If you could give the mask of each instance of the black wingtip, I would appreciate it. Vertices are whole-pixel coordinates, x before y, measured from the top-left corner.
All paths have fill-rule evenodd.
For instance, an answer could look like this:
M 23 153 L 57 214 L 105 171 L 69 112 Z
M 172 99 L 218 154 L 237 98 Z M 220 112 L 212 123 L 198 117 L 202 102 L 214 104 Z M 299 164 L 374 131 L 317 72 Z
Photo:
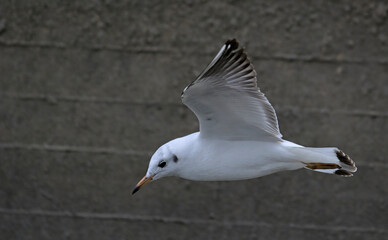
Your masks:
M 336 155 L 340 162 L 341 162 L 352 167 L 355 167 L 355 162 L 346 154 L 341 150 L 337 150 L 336 153 Z
M 225 44 L 228 45 L 230 45 L 233 50 L 238 48 L 239 46 L 239 42 L 234 38 L 232 39 L 227 40 Z
M 342 169 L 338 169 L 340 170 L 336 170 L 335 173 L 337 175 L 339 175 L 345 177 L 350 177 L 354 175 L 350 172 Z
M 133 189 L 132 194 L 132 195 L 139 191 L 141 189 L 139 188 L 141 187 L 137 186 Z

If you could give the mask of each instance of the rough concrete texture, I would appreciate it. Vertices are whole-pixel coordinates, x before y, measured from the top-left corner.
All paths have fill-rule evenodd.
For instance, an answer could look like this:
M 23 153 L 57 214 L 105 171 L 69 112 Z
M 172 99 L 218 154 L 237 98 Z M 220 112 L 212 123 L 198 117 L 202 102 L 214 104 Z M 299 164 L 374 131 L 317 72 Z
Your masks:
M 388 3 L 384 1 L 126 1 L 0 1 L 0 239 L 281 239 L 360 239 L 388 239 L 388 120 Z M 134 196 L 130 195 L 133 185 L 145 174 L 150 154 L 166 141 L 195 131 L 199 128 L 195 116 L 180 103 L 180 92 L 208 63 L 226 39 L 236 37 L 245 46 L 258 73 L 260 86 L 276 109 L 284 138 L 308 146 L 338 146 L 355 159 L 359 169 L 353 178 L 344 178 L 303 170 L 280 173 L 258 179 L 235 182 L 194 182 L 169 177 L 150 184 Z

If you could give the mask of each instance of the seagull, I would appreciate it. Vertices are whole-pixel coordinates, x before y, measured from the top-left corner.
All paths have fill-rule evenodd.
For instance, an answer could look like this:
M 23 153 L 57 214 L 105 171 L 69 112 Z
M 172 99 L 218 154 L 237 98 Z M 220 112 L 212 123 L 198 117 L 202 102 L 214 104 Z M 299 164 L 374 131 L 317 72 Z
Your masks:
M 199 121 L 199 131 L 170 141 L 161 146 L 151 157 L 146 175 L 138 182 L 132 193 L 136 193 L 141 187 L 150 182 L 164 177 L 173 176 L 195 181 L 230 181 L 256 178 L 282 171 L 299 169 L 303 168 L 318 172 L 348 177 L 352 175 L 357 169 L 353 160 L 341 150 L 335 147 L 316 148 L 310 147 L 305 147 L 283 139 L 279 129 L 277 117 L 274 109 L 257 85 L 256 73 L 244 49 L 239 47 L 239 43 L 234 39 L 227 41 L 215 57 L 199 76 L 184 89 L 181 95 L 182 102 L 195 114 Z

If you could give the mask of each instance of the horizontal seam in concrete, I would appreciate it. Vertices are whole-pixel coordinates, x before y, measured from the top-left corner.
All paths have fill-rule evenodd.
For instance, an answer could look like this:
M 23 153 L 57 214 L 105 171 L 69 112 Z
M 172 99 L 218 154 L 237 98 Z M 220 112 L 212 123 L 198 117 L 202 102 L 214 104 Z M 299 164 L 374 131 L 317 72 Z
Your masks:
M 151 156 L 152 152 L 145 151 L 131 150 L 121 150 L 113 148 L 88 147 L 82 146 L 73 146 L 59 145 L 37 144 L 33 144 L 11 143 L 0 143 L 0 149 L 17 149 L 36 150 L 45 151 L 66 152 L 89 153 L 104 154 L 123 155 L 146 156 Z
M 37 144 L 12 143 L 0 143 L 0 149 L 15 149 L 34 150 L 43 151 L 66 152 L 86 153 L 103 154 L 123 155 L 142 156 L 148 156 L 148 157 L 152 156 L 153 152 L 149 151 L 127 150 L 121 150 L 113 148 L 88 147 L 84 146 L 75 146 L 59 145 Z M 372 163 L 361 163 L 356 165 L 359 167 L 371 167 L 388 168 L 388 164 Z
M 133 47 L 127 48 L 122 46 L 112 45 L 97 45 L 85 47 L 86 46 L 70 46 L 64 43 L 58 42 L 35 42 L 0 40 L 0 46 L 27 48 L 43 48 L 66 49 L 74 49 L 92 51 L 103 51 L 126 52 L 136 53 L 169 54 L 186 54 L 205 55 L 214 54 L 217 52 L 205 52 L 191 51 L 183 48 L 178 50 L 165 47 Z M 260 55 L 250 54 L 253 58 L 265 60 L 285 61 L 290 62 L 296 61 L 301 62 L 335 63 L 336 64 L 340 63 L 353 64 L 365 64 L 369 63 L 376 64 L 388 64 L 388 59 L 371 59 L 349 58 L 327 57 L 323 56 L 303 55 L 279 53 L 276 53 L 272 56 L 266 55 Z
M 304 230 L 327 231 L 340 231 L 384 233 L 388 233 L 388 231 L 384 229 L 360 227 L 328 226 L 309 224 L 281 223 L 273 224 L 264 222 L 248 221 L 241 220 L 233 221 L 224 221 L 200 219 L 181 218 L 158 216 L 142 216 L 126 214 L 108 213 L 97 213 L 75 212 L 70 212 L 66 211 L 64 212 L 41 210 L 10 209 L 0 208 L 0 214 L 21 215 L 27 215 L 49 217 L 61 217 L 87 219 L 121 221 L 134 221 L 157 222 L 179 224 L 185 224 L 189 225 L 193 224 L 204 225 L 215 225 L 227 227 L 258 227 L 256 226 L 274 228 L 284 227 Z
M 0 91 L 0 97 L 4 97 L 11 98 L 19 100 L 28 101 L 43 101 L 54 104 L 59 101 L 68 102 L 86 102 L 106 104 L 123 104 L 132 105 L 155 106 L 159 107 L 162 106 L 185 107 L 182 103 L 160 102 L 138 102 L 124 99 L 116 98 L 104 98 L 90 97 L 68 96 L 60 96 L 37 94 L 27 94 L 1 93 Z M 381 117 L 385 118 L 388 117 L 388 112 L 383 112 L 377 111 L 356 109 L 354 110 L 337 110 L 333 109 L 317 108 L 302 108 L 287 106 L 275 106 L 275 109 L 279 111 L 304 112 L 310 113 L 333 114 L 340 114 L 357 116 L 376 117 Z
M 147 102 L 135 101 L 117 98 L 105 98 L 107 97 L 102 98 L 94 97 L 72 96 L 59 96 L 39 94 L 20 94 L 8 93 L 0 92 L 0 97 L 4 97 L 16 99 L 26 101 L 43 101 L 54 104 L 59 101 L 68 102 L 88 102 L 92 103 L 113 104 L 139 105 L 152 106 L 157 106 L 170 105 L 179 107 L 184 106 L 182 103 L 176 103 L 154 102 Z
M 51 43 L 53 42 L 43 42 L 35 43 L 37 42 L 14 41 L 10 41 L 0 40 L 0 46 L 12 47 L 21 48 L 39 48 L 58 49 L 67 50 L 65 49 L 74 50 L 99 51 L 125 52 L 136 53 L 151 53 L 155 54 L 166 53 L 173 53 L 173 51 L 165 48 L 162 49 L 158 47 L 140 47 L 124 48 L 120 46 L 108 45 L 94 45 L 85 47 L 83 46 L 68 46 L 67 44 L 59 42 Z
M 275 105 L 275 110 L 277 109 L 281 111 L 289 111 L 298 113 L 299 112 L 315 113 L 328 114 L 340 114 L 358 116 L 364 116 L 376 118 L 379 117 L 385 118 L 388 117 L 388 112 L 384 112 L 369 110 L 355 109 L 351 110 L 337 109 L 317 108 L 303 108 L 290 106 L 286 106 L 276 107 Z

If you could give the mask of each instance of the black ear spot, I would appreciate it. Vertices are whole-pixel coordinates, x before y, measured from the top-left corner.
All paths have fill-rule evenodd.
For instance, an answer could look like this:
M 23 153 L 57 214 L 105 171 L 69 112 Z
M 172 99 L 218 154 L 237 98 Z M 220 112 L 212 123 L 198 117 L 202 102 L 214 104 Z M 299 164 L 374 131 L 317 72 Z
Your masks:
M 173 162 L 177 163 L 179 159 L 178 158 L 176 155 L 173 155 Z

